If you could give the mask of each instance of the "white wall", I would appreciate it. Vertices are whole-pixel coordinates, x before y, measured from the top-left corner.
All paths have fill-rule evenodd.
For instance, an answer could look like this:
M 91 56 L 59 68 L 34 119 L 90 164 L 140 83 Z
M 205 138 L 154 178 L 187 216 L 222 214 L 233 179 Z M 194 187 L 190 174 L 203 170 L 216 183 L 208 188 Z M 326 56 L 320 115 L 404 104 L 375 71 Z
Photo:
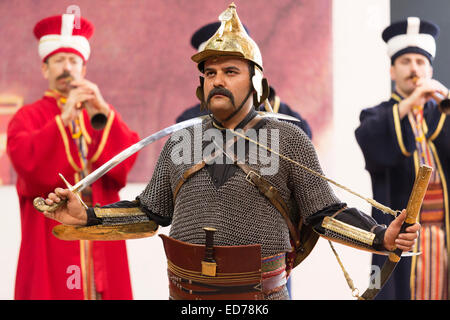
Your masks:
M 359 114 L 363 108 L 375 105 L 390 95 L 390 84 L 388 76 L 389 65 L 384 44 L 381 39 L 381 32 L 389 23 L 389 0 L 333 0 L 333 91 L 334 125 L 319 143 L 319 157 L 326 175 L 336 181 L 367 197 L 372 197 L 369 176 L 364 169 L 364 160 L 354 135 L 354 131 L 359 124 Z M 308 259 L 300 265 L 293 275 L 293 299 L 353 299 L 341 270 L 327 241 L 320 239 L 318 245 Z M 337 244 L 334 244 L 336 250 L 355 285 L 362 293 L 367 287 L 369 283 L 371 254 Z M 366 213 L 370 213 L 370 206 L 358 198 L 344 191 L 334 188 L 339 198 L 349 206 L 358 208 Z
M 390 95 L 390 84 L 388 76 L 389 65 L 384 44 L 381 39 L 381 32 L 389 23 L 389 10 L 390 2 L 386 0 L 333 0 L 333 93 L 334 125 L 318 143 L 319 155 L 325 175 L 367 197 L 372 197 L 369 175 L 364 169 L 364 160 L 354 135 L 354 131 L 359 124 L 359 114 L 363 108 L 375 105 Z M 294 299 L 353 299 L 339 265 L 327 241 L 320 239 L 318 245 L 308 258 L 294 272 L 292 278 L 293 287 L 292 291 Z M 357 288 L 362 292 L 367 288 L 369 282 L 371 254 L 337 244 L 334 244 L 342 262 Z M 340 199 L 352 207 L 356 207 L 365 212 L 370 214 L 370 206 L 358 198 L 344 191 L 334 188 Z
M 14 186 L 1 186 L 0 189 L 0 243 L 0 299 L 12 299 L 14 295 L 14 291 L 15 275 L 19 250 L 21 233 L 20 220 L 20 215 L 18 199 Z
M 325 172 L 328 176 L 365 196 L 371 197 L 369 176 L 364 169 L 364 161 L 354 136 L 354 131 L 359 122 L 358 117 L 362 108 L 374 105 L 389 96 L 390 91 L 388 74 L 389 62 L 386 56 L 386 51 L 380 36 L 382 30 L 389 22 L 389 0 L 334 0 L 333 5 L 333 66 L 334 124 L 317 143 L 320 149 L 319 156 Z M 295 269 L 292 276 L 292 291 L 294 299 L 352 299 L 351 295 L 339 266 L 327 242 L 320 239 L 318 245 L 308 259 Z M 166 272 L 166 264 L 161 240 L 156 237 L 127 241 L 128 252 L 133 289 L 135 299 L 166 299 L 168 295 Z M 18 203 L 14 187 L 0 187 L 1 218 L 0 237 L 0 299 L 12 299 L 17 259 L 20 241 L 20 223 Z M 356 287 L 362 291 L 367 287 L 370 270 L 370 254 L 335 244 L 335 246 L 345 267 L 354 281 Z M 343 201 L 368 213 L 371 209 L 366 203 L 353 196 L 336 189 L 336 193 Z M 143 184 L 130 184 L 120 193 L 123 199 L 132 199 L 144 188 Z M 169 228 L 161 228 L 159 232 L 167 234 Z

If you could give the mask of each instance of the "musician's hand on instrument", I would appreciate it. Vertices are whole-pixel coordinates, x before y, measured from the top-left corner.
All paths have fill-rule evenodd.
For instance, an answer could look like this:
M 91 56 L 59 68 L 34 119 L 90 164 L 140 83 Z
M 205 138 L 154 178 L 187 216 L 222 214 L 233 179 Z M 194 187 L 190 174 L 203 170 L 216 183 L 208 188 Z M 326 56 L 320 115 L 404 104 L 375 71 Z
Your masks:
M 417 101 L 415 102 L 422 105 L 433 97 L 433 94 L 437 93 L 441 95 L 446 97 L 449 92 L 447 88 L 442 84 L 438 81 L 434 79 L 419 78 L 416 82 L 416 88 L 411 95 L 411 98 Z
M 57 209 L 53 212 L 43 212 L 44 215 L 49 218 L 57 221 L 64 224 L 69 225 L 81 226 L 86 225 L 87 221 L 87 214 L 85 209 L 80 202 L 73 192 L 68 189 L 56 188 L 54 193 L 50 193 L 45 201 L 46 205 L 51 205 L 54 203 L 59 203 L 60 201 L 67 200 L 67 203 Z
M 433 79 L 427 79 L 421 78 L 417 80 L 416 84 L 422 86 L 426 87 L 430 92 L 438 92 L 442 95 L 447 96 L 449 92 L 448 88 L 446 87 L 441 83 L 437 80 Z
M 93 96 L 86 101 L 85 105 L 89 116 L 91 118 L 96 114 L 101 113 L 108 117 L 110 110 L 109 106 L 104 99 L 97 85 L 85 79 L 75 80 L 70 83 L 78 88 L 81 88 L 85 90 Z
M 72 121 L 76 119 L 81 111 L 82 103 L 89 100 L 94 98 L 94 95 L 90 91 L 85 88 L 78 87 L 70 90 L 66 103 L 62 106 L 61 117 L 64 125 L 66 126 Z
M 385 233 L 384 240 L 384 247 L 388 250 L 392 250 L 398 248 L 404 251 L 410 251 L 414 246 L 418 236 L 418 232 L 420 228 L 420 224 L 416 223 L 413 225 L 406 228 L 404 233 L 399 233 L 402 225 L 406 217 L 406 210 L 404 209 L 400 215 L 389 225 Z

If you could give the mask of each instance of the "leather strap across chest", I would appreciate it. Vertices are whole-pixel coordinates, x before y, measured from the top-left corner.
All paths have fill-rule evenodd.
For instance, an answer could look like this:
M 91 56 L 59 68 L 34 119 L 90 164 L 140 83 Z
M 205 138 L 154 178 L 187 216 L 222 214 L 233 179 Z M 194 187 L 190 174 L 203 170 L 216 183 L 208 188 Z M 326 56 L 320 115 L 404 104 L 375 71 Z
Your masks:
M 277 189 L 273 186 L 257 172 L 257 170 L 252 169 L 249 165 L 239 162 L 235 154 L 230 155 L 225 151 L 237 142 L 237 141 L 242 138 L 235 136 L 227 142 L 224 149 L 218 150 L 198 163 L 189 168 L 184 172 L 176 185 L 173 195 L 174 202 L 183 184 L 192 176 L 206 166 L 206 163 L 209 163 L 223 153 L 232 159 L 237 166 L 242 169 L 246 176 L 247 181 L 257 187 L 261 194 L 265 196 L 271 203 L 281 214 L 287 225 L 296 250 L 300 248 L 300 240 L 299 233 L 289 216 L 289 209 L 286 203 Z M 255 116 L 243 129 L 244 132 L 254 127 L 261 119 L 259 116 Z
M 209 156 L 203 158 L 201 161 L 195 164 L 184 172 L 181 177 L 178 181 L 174 190 L 173 195 L 174 202 L 177 196 L 179 191 L 184 183 L 193 175 L 197 172 L 204 168 L 207 163 L 211 163 L 213 160 L 222 155 L 222 150 L 217 150 Z M 246 126 L 244 126 L 243 131 L 245 132 L 250 129 L 254 127 L 262 118 L 256 115 L 253 119 L 248 122 Z M 234 139 L 229 139 L 225 145 L 225 149 L 230 148 L 238 140 Z

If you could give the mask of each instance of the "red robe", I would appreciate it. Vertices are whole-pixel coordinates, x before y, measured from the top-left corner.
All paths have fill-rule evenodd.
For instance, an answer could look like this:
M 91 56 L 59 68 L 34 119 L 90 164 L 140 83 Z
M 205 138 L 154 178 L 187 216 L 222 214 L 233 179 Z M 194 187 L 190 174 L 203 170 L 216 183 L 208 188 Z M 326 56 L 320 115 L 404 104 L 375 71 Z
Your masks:
M 66 187 L 58 175 L 60 172 L 72 185 L 80 179 L 81 162 L 77 147 L 68 128 L 63 126 L 60 116 L 60 110 L 54 98 L 45 95 L 42 99 L 19 109 L 10 122 L 8 128 L 7 152 L 17 173 L 17 190 L 20 204 L 22 237 L 16 276 L 15 299 L 85 299 L 83 282 L 80 277 L 84 264 L 80 256 L 80 245 L 82 249 L 86 242 L 58 240 L 52 233 L 52 228 L 59 223 L 45 217 L 34 208 L 32 202 L 35 197 L 40 196 L 45 197 L 57 187 Z M 132 294 L 125 241 L 91 241 L 96 292 L 101 293 L 101 299 L 132 299 Z M 108 123 L 103 130 L 94 130 L 91 126 L 85 109 L 80 119 L 88 147 L 89 170 L 93 171 L 121 151 L 139 140 L 138 135 L 129 129 L 116 111 L 111 107 Z M 126 183 L 127 175 L 136 159 L 136 154 L 114 168 L 92 185 L 92 199 L 94 204 L 105 205 L 119 200 L 118 192 Z

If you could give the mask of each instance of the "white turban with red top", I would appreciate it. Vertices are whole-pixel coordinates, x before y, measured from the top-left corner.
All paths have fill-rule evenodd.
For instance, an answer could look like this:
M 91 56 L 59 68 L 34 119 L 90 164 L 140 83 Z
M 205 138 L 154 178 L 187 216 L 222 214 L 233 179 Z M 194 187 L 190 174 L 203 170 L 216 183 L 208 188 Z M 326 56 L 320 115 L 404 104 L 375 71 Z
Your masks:
M 94 27 L 92 23 L 82 17 L 76 16 L 73 14 L 61 14 L 63 15 L 54 16 L 46 18 L 38 22 L 34 29 L 34 34 L 39 41 L 38 51 L 41 58 L 44 62 L 50 56 L 59 52 L 65 52 L 74 53 L 80 56 L 85 62 L 88 60 L 90 53 L 90 47 L 88 39 L 91 37 L 94 31 Z

